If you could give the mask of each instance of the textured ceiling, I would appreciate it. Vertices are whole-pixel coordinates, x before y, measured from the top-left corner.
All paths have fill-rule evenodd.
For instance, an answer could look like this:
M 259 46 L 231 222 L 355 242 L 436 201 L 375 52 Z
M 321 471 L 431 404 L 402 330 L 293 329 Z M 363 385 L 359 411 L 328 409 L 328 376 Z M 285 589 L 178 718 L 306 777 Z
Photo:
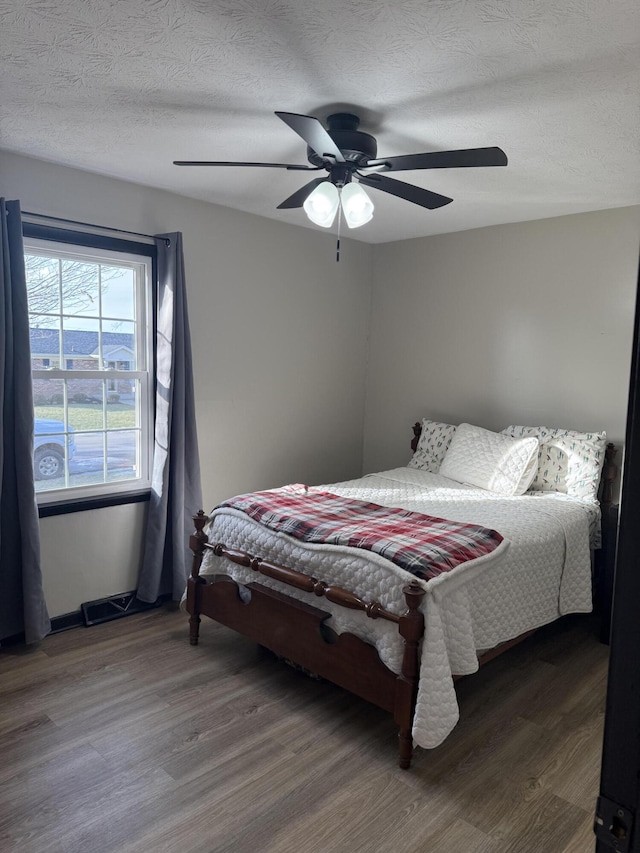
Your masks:
M 401 172 L 393 176 L 455 198 L 453 203 L 434 212 L 372 190 L 376 209 L 373 221 L 349 236 L 373 243 L 640 203 L 640 3 L 633 0 L 0 0 L 0 148 L 156 187 L 311 228 L 301 210 L 276 211 L 276 206 L 310 178 L 302 173 L 260 168 L 178 168 L 172 159 L 239 160 L 306 163 L 305 144 L 272 113 L 279 110 L 324 117 L 343 106 L 360 115 L 362 129 L 377 136 L 379 156 L 498 145 L 509 155 L 508 167 Z

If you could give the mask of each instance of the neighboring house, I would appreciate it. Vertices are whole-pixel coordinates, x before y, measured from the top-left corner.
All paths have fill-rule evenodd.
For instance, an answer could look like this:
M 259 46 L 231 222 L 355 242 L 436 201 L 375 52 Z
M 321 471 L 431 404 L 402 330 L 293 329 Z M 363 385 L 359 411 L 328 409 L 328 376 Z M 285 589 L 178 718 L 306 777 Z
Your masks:
M 67 330 L 63 332 L 63 344 L 62 363 L 59 348 L 59 332 L 55 329 L 30 328 L 31 357 L 32 370 L 62 369 L 67 370 L 94 370 L 98 368 L 99 350 L 98 331 Z M 103 367 L 121 371 L 135 369 L 134 335 L 125 333 L 102 332 Z M 37 405 L 60 402 L 57 384 L 47 379 L 34 379 L 34 400 Z M 74 396 L 95 396 L 96 379 L 74 379 Z M 108 379 L 107 390 L 110 394 L 126 394 L 132 392 L 132 383 L 124 380 Z

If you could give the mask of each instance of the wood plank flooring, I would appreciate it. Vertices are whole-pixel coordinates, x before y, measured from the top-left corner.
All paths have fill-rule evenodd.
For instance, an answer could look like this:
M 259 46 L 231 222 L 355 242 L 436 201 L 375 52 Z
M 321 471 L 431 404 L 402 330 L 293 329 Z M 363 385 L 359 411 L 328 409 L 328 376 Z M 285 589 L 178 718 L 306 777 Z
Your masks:
M 589 617 L 572 617 L 550 626 L 457 685 L 462 719 L 452 735 L 437 750 L 418 750 L 410 772 L 397 769 L 396 728 L 388 715 L 333 686 L 301 675 L 229 630 L 203 619 L 200 646 L 190 647 L 185 613 L 156 610 L 90 628 L 78 628 L 48 638 L 34 651 L 16 647 L 0 650 L 0 849 L 5 853 L 352 853 L 584 853 L 594 850 L 592 824 L 598 786 L 608 648 L 600 644 Z

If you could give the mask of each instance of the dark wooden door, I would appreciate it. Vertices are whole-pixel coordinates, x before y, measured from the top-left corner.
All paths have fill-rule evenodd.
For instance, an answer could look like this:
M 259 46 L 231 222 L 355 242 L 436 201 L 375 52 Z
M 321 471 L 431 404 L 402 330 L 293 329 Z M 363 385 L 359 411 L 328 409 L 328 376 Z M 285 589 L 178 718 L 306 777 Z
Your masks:
M 621 496 L 610 643 L 611 647 L 601 777 L 600 797 L 596 809 L 596 853 L 608 853 L 612 850 L 634 853 L 640 853 L 640 723 L 640 349 L 640 305 L 636 304 L 635 322 Z

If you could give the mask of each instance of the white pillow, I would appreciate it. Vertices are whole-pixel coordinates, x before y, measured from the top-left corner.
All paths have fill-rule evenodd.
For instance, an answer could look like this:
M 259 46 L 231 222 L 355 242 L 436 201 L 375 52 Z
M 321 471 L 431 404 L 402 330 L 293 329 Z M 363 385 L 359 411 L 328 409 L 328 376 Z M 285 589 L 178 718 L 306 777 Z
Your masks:
M 454 425 L 429 420 L 425 418 L 422 421 L 422 428 L 419 440 L 414 454 L 407 466 L 434 473 L 438 473 L 443 459 L 446 453 L 456 429 Z
M 515 438 L 464 423 L 459 425 L 440 467 L 439 474 L 453 480 L 482 488 L 506 496 L 523 495 L 529 487 L 537 470 L 538 448 L 538 441 L 537 437 Z
M 572 497 L 591 502 L 597 502 L 597 492 L 606 449 L 606 432 L 582 433 L 571 430 L 550 428 L 542 426 L 534 427 L 513 425 L 506 428 L 503 433 L 512 436 L 534 436 L 538 438 L 539 448 L 537 470 L 530 487 L 533 491 L 552 491 L 565 493 Z

